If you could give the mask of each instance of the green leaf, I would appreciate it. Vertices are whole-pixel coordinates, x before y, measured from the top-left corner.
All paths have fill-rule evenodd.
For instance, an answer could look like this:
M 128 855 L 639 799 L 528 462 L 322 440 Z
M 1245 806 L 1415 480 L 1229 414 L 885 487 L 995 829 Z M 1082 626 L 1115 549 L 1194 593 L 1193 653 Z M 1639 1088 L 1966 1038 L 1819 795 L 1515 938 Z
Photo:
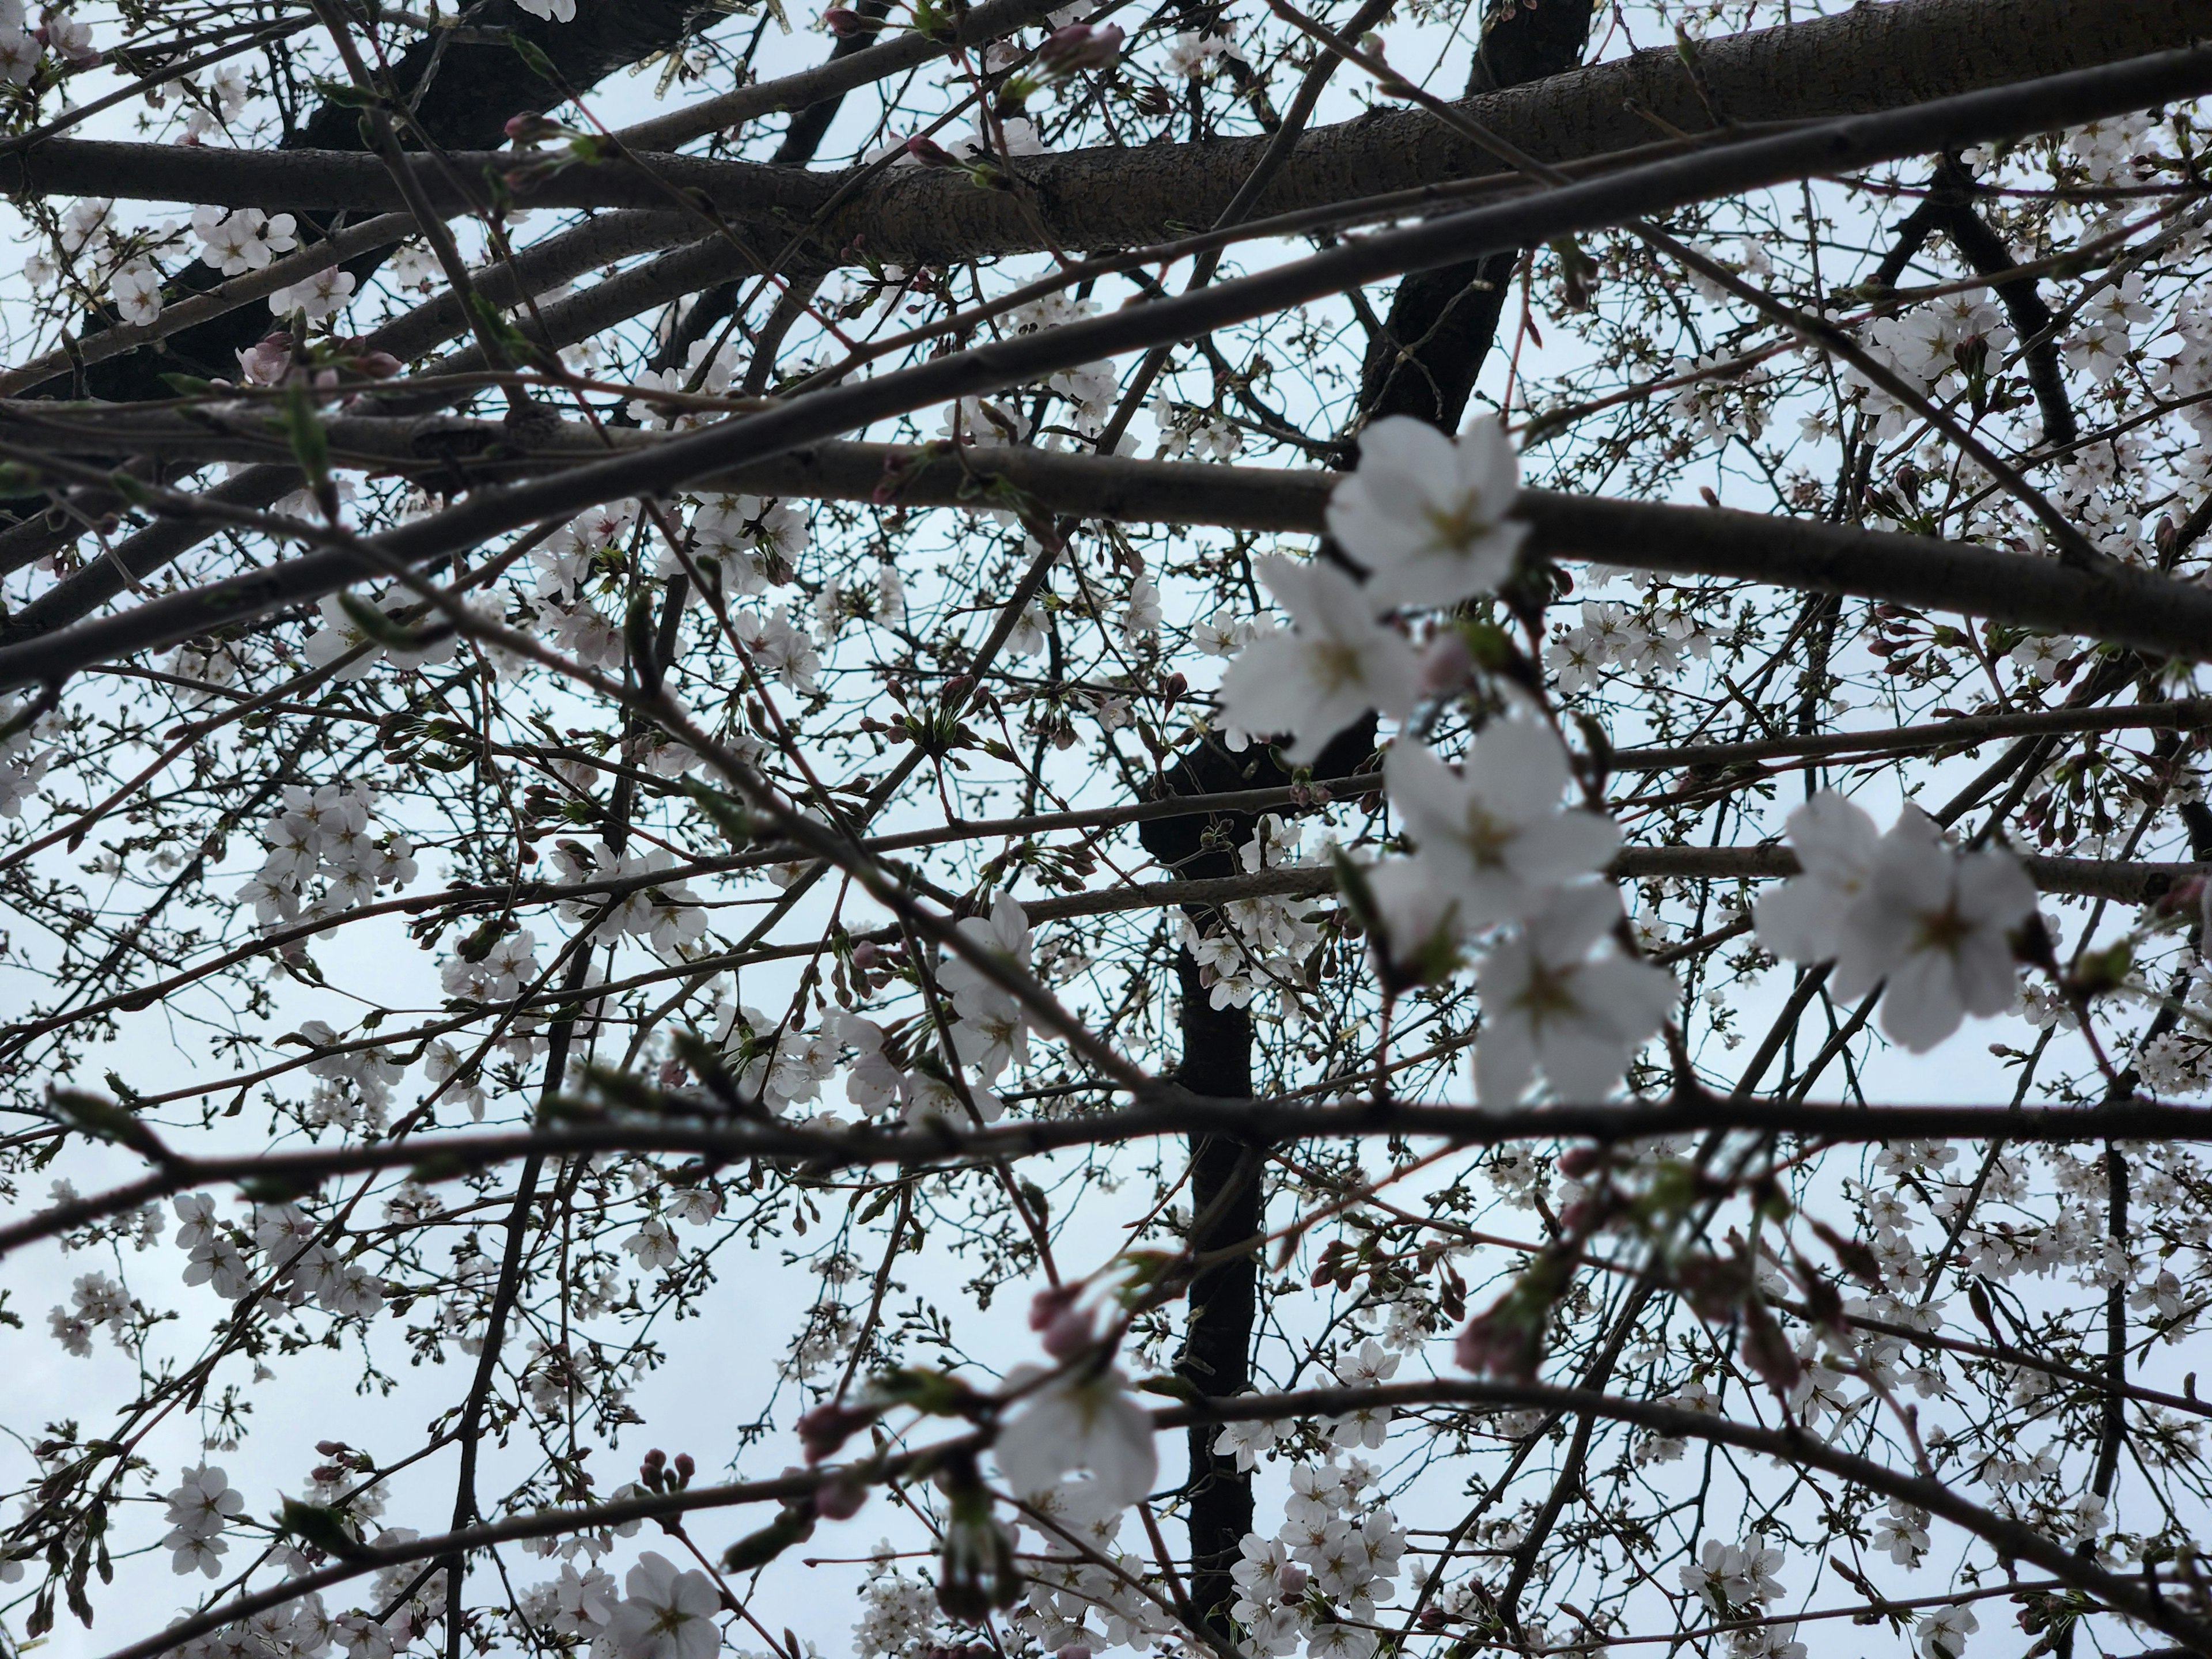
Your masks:
M 330 455 L 328 441 L 306 385 L 295 382 L 287 391 L 283 422 L 286 434 L 295 457 L 304 473 L 319 490 L 328 484 Z
M 313 77 L 310 83 L 323 99 L 343 107 L 362 110 L 376 107 L 380 101 L 374 93 L 350 82 L 325 77 Z
M 348 1530 L 337 1510 L 287 1497 L 283 1501 L 276 1522 L 280 1530 L 342 1559 L 361 1559 L 366 1553 L 362 1543 Z
M 355 628 L 367 639 L 380 646 L 398 649 L 418 649 L 423 642 L 419 632 L 398 622 L 375 605 L 351 592 L 340 592 L 337 603 Z
M 539 47 L 510 29 L 507 34 L 509 43 L 528 68 L 541 78 L 557 88 L 564 85 L 563 77 L 549 56 Z
M 686 781 L 685 790 L 693 800 L 714 823 L 735 848 L 749 847 L 758 836 L 757 821 L 749 809 L 734 798 L 695 781 Z

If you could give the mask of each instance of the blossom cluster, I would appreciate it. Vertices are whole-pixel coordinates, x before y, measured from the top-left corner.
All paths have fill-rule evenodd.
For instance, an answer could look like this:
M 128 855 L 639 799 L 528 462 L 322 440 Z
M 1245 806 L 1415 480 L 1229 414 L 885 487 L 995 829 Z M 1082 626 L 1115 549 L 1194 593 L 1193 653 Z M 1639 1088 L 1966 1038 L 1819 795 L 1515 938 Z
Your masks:
M 368 785 L 284 785 L 282 807 L 264 823 L 259 835 L 268 854 L 260 871 L 238 891 L 240 902 L 253 905 L 258 922 L 265 927 L 325 919 L 373 900 L 380 888 L 402 888 L 418 874 L 412 842 L 404 832 L 394 829 L 378 840 L 368 833 L 376 796 Z
M 1560 1098 L 1598 1097 L 1612 1090 L 1635 1053 L 1665 1022 L 1676 994 L 1670 975 L 1629 955 L 1598 948 L 1621 933 L 1621 901 L 1601 872 L 1617 847 L 1617 830 L 1601 813 L 1559 805 L 1571 781 L 1566 751 L 1539 708 L 1527 707 L 1481 729 L 1457 772 L 1404 730 L 1388 754 L 1385 775 L 1415 853 L 1360 872 L 1375 908 L 1375 952 L 1387 981 L 1398 988 L 1446 976 L 1469 940 L 1488 941 L 1478 981 L 1484 1020 L 1474 1065 L 1478 1096 L 1486 1103 L 1510 1104 L 1541 1071 Z M 1330 565 L 1267 558 L 1258 570 L 1292 622 L 1255 636 L 1231 663 L 1220 690 L 1225 723 L 1255 737 L 1286 732 L 1292 762 L 1310 763 L 1332 737 L 1371 710 L 1401 722 L 1449 700 L 1464 682 L 1468 661 L 1449 615 L 1433 618 L 1433 644 L 1419 657 L 1402 626 L 1497 592 L 1512 577 L 1526 527 L 1508 519 L 1517 484 L 1516 459 L 1497 422 L 1480 420 L 1456 442 L 1421 422 L 1394 416 L 1366 429 L 1358 470 L 1338 483 L 1328 507 L 1329 529 L 1343 551 L 1365 568 L 1361 581 Z
M 2000 848 L 1961 851 L 1944 840 L 1937 825 L 1917 807 L 1907 805 L 1891 830 L 1878 836 L 1869 814 L 1834 791 L 1825 791 L 1790 815 L 1787 830 L 1805 872 L 1760 898 L 1754 914 L 1760 941 L 1788 959 L 1807 965 L 1833 962 L 1829 989 L 1840 1000 L 1855 1000 L 1887 981 L 1880 1020 L 1884 1032 L 1914 1053 L 1924 1052 L 1954 1032 L 1968 1012 L 1987 1018 L 2012 1009 L 2018 980 L 2009 935 L 2036 914 L 2036 890 L 2016 859 Z
M 341 1317 L 367 1318 L 384 1305 L 385 1286 L 381 1279 L 345 1252 L 343 1237 L 326 1237 L 327 1228 L 292 1203 L 252 1205 L 244 1222 L 223 1222 L 210 1194 L 179 1194 L 173 1201 L 179 1224 L 173 1242 L 188 1255 L 182 1278 L 186 1285 L 205 1284 L 225 1300 L 237 1301 L 257 1289 L 275 1305 L 296 1308 L 310 1302 Z

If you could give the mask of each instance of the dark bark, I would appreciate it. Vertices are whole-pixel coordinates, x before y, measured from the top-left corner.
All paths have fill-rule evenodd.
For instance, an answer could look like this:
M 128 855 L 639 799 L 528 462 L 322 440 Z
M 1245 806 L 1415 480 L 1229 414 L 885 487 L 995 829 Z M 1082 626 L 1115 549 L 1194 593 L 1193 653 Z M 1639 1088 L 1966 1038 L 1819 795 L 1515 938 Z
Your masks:
M 502 143 L 504 124 L 517 112 L 554 106 L 564 97 L 508 45 L 456 43 L 441 35 L 412 45 L 392 62 L 392 80 L 424 133 L 443 149 L 489 150 Z M 705 13 L 698 0 L 592 0 L 567 24 L 538 18 L 507 0 L 487 0 L 467 17 L 473 29 L 510 32 L 544 52 L 568 89 L 581 93 L 611 72 L 673 46 Z M 170 396 L 161 374 L 236 377 L 236 354 L 267 332 L 272 319 L 258 305 L 240 308 L 88 371 L 85 389 L 100 399 L 128 401 Z M 356 151 L 365 149 L 358 111 L 331 102 L 311 113 L 278 148 L 295 150 Z M 202 293 L 223 279 L 212 267 L 196 260 L 170 281 L 172 296 Z M 328 232 L 332 216 L 302 214 L 303 239 Z M 374 270 L 386 256 L 375 252 L 348 263 L 358 279 Z
M 1212 1449 L 1219 1430 L 1198 1424 L 1188 1429 L 1187 1516 L 1191 1555 L 1188 1583 L 1193 1607 L 1218 1636 L 1230 1637 L 1229 1607 L 1237 1595 L 1231 1574 L 1255 1515 L 1250 1474 Z M 1194 1274 L 1188 1291 L 1189 1312 L 1176 1374 L 1204 1395 L 1222 1398 L 1247 1389 L 1258 1307 L 1258 1260 L 1248 1253 Z M 1214 1006 L 1195 958 L 1186 948 L 1178 951 L 1182 1054 L 1176 1080 L 1197 1095 L 1222 1099 L 1252 1098 L 1254 1023 L 1249 1008 Z M 1262 1158 L 1259 1146 L 1227 1135 L 1190 1136 L 1190 1249 L 1198 1254 L 1229 1248 L 1263 1231 Z M 1238 850 L 1255 836 L 1258 814 L 1219 812 L 1144 821 L 1139 839 L 1152 856 L 1183 880 L 1218 879 L 1239 871 Z M 1187 752 L 1161 781 L 1156 796 L 1194 796 L 1288 785 L 1293 779 L 1271 750 L 1256 745 L 1235 755 L 1207 738 Z M 1319 756 L 1312 773 L 1320 779 L 1347 776 L 1370 757 L 1376 725 L 1371 714 L 1336 737 Z M 1186 906 L 1194 923 L 1205 928 L 1212 908 Z
M 1499 324 L 1522 252 L 1511 251 L 1407 276 L 1399 284 L 1382 335 L 1370 341 L 1364 367 L 1360 404 L 1363 423 L 1393 413 L 1412 416 L 1451 431 L 1457 428 Z M 1510 0 L 1502 16 L 1493 5 L 1472 65 L 1465 97 L 1470 99 L 1573 70 L 1581 64 L 1596 0 Z
M 693 344 L 714 335 L 735 310 L 744 278 L 732 278 L 704 289 L 655 357 L 651 367 L 661 371 L 684 364 Z M 782 142 L 770 158 L 770 165 L 802 168 L 812 162 L 842 103 L 842 93 L 807 105 L 793 113 Z M 828 59 L 834 64 L 873 46 L 889 10 L 890 0 L 864 0 L 855 9 L 863 25 L 838 40 Z M 756 375 L 749 372 L 744 390 L 756 393 L 766 381 L 755 385 Z M 757 344 L 754 370 L 763 369 Z

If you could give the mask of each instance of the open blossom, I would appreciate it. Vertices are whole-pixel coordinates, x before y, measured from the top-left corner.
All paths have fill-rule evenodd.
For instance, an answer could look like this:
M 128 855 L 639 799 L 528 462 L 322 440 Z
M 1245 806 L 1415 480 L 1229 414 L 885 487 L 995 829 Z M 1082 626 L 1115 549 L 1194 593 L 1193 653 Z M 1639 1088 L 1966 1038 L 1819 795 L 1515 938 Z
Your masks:
M 987 1080 L 996 1078 L 1009 1061 L 1023 1064 L 1027 1057 L 1028 1025 L 1020 1005 L 1006 989 L 963 957 L 949 956 L 938 973 L 939 982 L 949 995 L 959 1023 L 954 1032 L 955 1045 L 963 1063 L 975 1066 Z M 1028 969 L 1032 938 L 1023 907 L 1004 890 L 995 897 L 989 919 L 969 916 L 958 925 L 963 934 L 987 950 L 1005 957 L 1015 968 Z
M 271 312 L 281 318 L 295 310 L 302 310 L 311 322 L 325 320 L 345 305 L 354 291 L 356 281 L 352 273 L 332 267 L 307 277 L 296 283 L 272 291 L 267 299 Z
M 1377 421 L 1362 433 L 1359 467 L 1336 485 L 1327 509 L 1330 532 L 1352 556 L 1370 568 L 1365 598 L 1378 613 L 1401 606 L 1445 606 L 1498 588 L 1509 578 L 1528 526 L 1505 520 L 1517 494 L 1517 459 L 1498 420 L 1486 417 L 1474 422 L 1457 442 L 1424 422 L 1399 415 Z
M 208 262 L 228 276 L 267 267 L 276 256 L 298 246 L 295 219 L 289 212 L 269 216 L 257 209 L 246 208 L 226 213 L 219 208 L 196 208 L 192 222 Z
M 1401 813 L 1429 873 L 1459 901 L 1459 925 L 1471 929 L 1515 918 L 1541 905 L 1553 886 L 1603 868 L 1619 842 L 1613 822 L 1589 811 L 1562 809 L 1559 799 L 1568 782 L 1567 756 L 1554 733 L 1534 722 L 1498 720 L 1482 731 L 1457 775 L 1422 745 L 1401 742 L 1392 750 L 1385 764 L 1390 797 Z
M 1408 643 L 1397 634 L 1370 621 L 1360 588 L 1340 571 L 1322 564 L 1304 565 L 1272 556 L 1256 562 L 1258 576 L 1291 616 L 1292 627 L 1260 634 L 1230 665 L 1220 686 L 1224 719 L 1231 726 L 1256 734 L 1290 732 L 1289 757 L 1296 763 L 1310 764 L 1330 738 L 1371 709 L 1403 720 L 1415 700 L 1419 665 Z
M 1856 999 L 1887 980 L 1880 1020 L 1885 1033 L 1913 1052 L 1924 1052 L 1954 1032 L 1967 1012 L 1988 1018 L 2010 1008 L 2018 982 L 2008 934 L 2033 914 L 2034 887 L 2015 858 L 2000 848 L 1961 852 L 1947 843 L 1931 818 L 1909 805 L 1890 832 L 1877 838 L 1866 813 L 1830 791 L 1791 815 L 1789 833 L 1806 872 L 1761 901 L 1755 913 L 1760 940 L 1784 956 L 1803 963 L 1834 960 L 1830 989 L 1840 999 Z
M 110 292 L 121 320 L 129 325 L 144 325 L 157 320 L 162 307 L 161 278 L 143 259 L 133 261 L 117 272 L 110 282 Z
M 607 1633 L 623 1659 L 710 1659 L 720 1648 L 720 1635 L 715 1619 L 720 1609 L 720 1596 L 708 1576 L 702 1571 L 681 1571 L 658 1553 L 646 1551 L 625 1577 L 626 1599 L 613 1609 Z
M 1592 959 L 1589 953 L 1621 915 L 1619 895 L 1609 884 L 1561 888 L 1544 910 L 1528 919 L 1522 931 L 1501 941 L 1483 960 L 1477 978 L 1483 1018 L 1474 1064 L 1478 1097 L 1485 1106 L 1510 1106 L 1522 1095 L 1540 1066 L 1557 1099 L 1589 1102 L 1609 1096 L 1637 1049 L 1660 1029 L 1672 1008 L 1677 991 L 1671 975 L 1650 964 L 1613 956 Z
M 1932 1610 L 1923 1614 L 1915 1633 L 1916 1648 L 1923 1659 L 1960 1659 L 1966 1646 L 1968 1636 L 1979 1629 L 1978 1619 L 1970 1605 L 1960 1604 Z
M 1015 1492 L 1024 1496 L 1048 1489 L 1071 1470 L 1089 1470 L 1091 1494 L 1103 1509 L 1122 1510 L 1151 1491 L 1158 1469 L 1151 1415 L 1128 1392 L 1127 1377 L 1115 1368 L 1080 1367 L 1047 1382 L 1022 1400 L 996 1439 L 994 1450 L 1000 1469 Z M 1041 1375 L 1034 1367 L 1020 1367 L 1009 1374 L 1008 1383 L 1017 1388 Z

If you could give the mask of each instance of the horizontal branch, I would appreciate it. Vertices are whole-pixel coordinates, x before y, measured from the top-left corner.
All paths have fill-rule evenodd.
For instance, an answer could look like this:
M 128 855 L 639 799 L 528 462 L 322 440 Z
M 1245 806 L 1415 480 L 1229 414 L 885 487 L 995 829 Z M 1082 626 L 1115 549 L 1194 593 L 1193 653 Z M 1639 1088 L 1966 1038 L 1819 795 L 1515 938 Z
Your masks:
M 939 57 L 991 43 L 1042 21 L 1065 0 L 988 0 L 988 3 L 942 13 L 939 33 L 910 30 L 797 73 L 741 88 L 674 109 L 619 131 L 615 136 L 633 152 L 673 149 L 698 137 L 733 128 L 767 114 L 797 111 L 926 64 Z
M 1139 1103 L 1090 1115 L 1013 1121 L 969 1131 L 942 1124 L 825 1130 L 771 1123 L 641 1119 L 571 1120 L 556 1127 L 204 1158 L 174 1156 L 141 1180 L 56 1205 L 0 1229 L 0 1255 L 197 1186 L 247 1182 L 309 1190 L 331 1176 L 398 1169 L 425 1182 L 446 1180 L 535 1154 L 550 1157 L 611 1152 L 679 1153 L 727 1163 L 763 1158 L 821 1171 L 878 1166 L 908 1169 L 976 1164 L 1166 1136 L 1209 1135 L 1261 1146 L 1336 1138 L 1438 1138 L 1455 1146 L 1492 1146 L 1527 1139 L 1620 1143 L 1689 1133 L 1736 1131 L 1836 1144 L 1943 1138 L 2065 1144 L 2105 1139 L 2212 1141 L 2212 1109 L 2138 1099 L 2088 1108 L 1960 1105 L 1859 1106 L 1775 1103 L 1705 1097 L 1683 1102 L 1542 1106 L 1501 1111 L 1476 1107 L 1376 1100 L 1317 1107 L 1291 1100 L 1213 1102 L 1156 1083 Z
M 2212 592 L 2135 571 L 2100 573 L 1970 544 L 1735 511 L 1527 489 L 1514 513 L 1533 527 L 1532 549 L 1547 557 L 1621 563 L 1674 574 L 1727 577 L 1808 591 L 1847 594 L 2099 639 L 2185 658 L 2212 653 Z M 787 497 L 872 501 L 906 507 L 1004 507 L 994 486 L 1009 485 L 1057 514 L 1129 522 L 1157 522 L 1321 535 L 1337 473 L 1136 459 L 1016 447 L 924 448 L 827 441 L 696 477 L 690 486 Z M 523 447 L 500 422 L 441 417 L 413 420 L 341 416 L 326 423 L 334 461 L 447 484 L 544 476 L 585 459 L 659 453 L 686 440 L 679 434 L 591 429 L 577 422 Z M 268 415 L 152 416 L 21 404 L 0 408 L 0 437 L 66 452 L 126 443 L 135 453 L 172 453 L 208 461 L 270 459 L 289 450 L 273 406 Z
M 2179 1638 L 2197 1654 L 2212 1655 L 2212 1629 L 2137 1578 L 2112 1574 L 2050 1535 L 1971 1502 L 1961 1494 L 1960 1484 L 1901 1471 L 1844 1451 L 1792 1425 L 1772 1430 L 1707 1413 L 1583 1389 L 1526 1382 L 1442 1379 L 1361 1389 L 1320 1389 L 1285 1395 L 1241 1396 L 1154 1413 L 1155 1425 L 1164 1428 L 1201 1423 L 1273 1420 L 1284 1416 L 1325 1417 L 1386 1406 L 1395 1408 L 1437 1404 L 1505 1409 L 1538 1408 L 1562 1415 L 1588 1416 L 1641 1427 L 1667 1437 L 1707 1441 L 1766 1455 L 1784 1465 L 1817 1469 L 1881 1495 L 1908 1502 L 1981 1538 L 2007 1560 L 2027 1559 L 2124 1614 Z
M 1240 1395 L 1156 1409 L 1150 1413 L 1155 1432 L 1206 1424 L 1334 1417 L 1379 1407 L 1397 1411 L 1440 1406 L 1483 1411 L 1535 1409 L 1619 1423 L 1664 1436 L 1731 1446 L 1827 1474 L 1881 1496 L 1911 1503 L 1982 1540 L 2005 1559 L 2027 1560 L 2114 1610 L 2181 1639 L 2193 1653 L 2212 1653 L 2212 1633 L 2149 1581 L 2114 1575 L 2045 1534 L 1969 1501 L 1954 1484 L 1906 1472 L 1844 1451 L 1792 1425 L 1772 1429 L 1668 1404 L 1535 1382 L 1433 1378 L 1419 1382 Z M 202 1612 L 108 1656 L 108 1659 L 150 1659 L 238 1620 L 376 1571 L 468 1553 L 514 1540 L 557 1536 L 722 1507 L 802 1499 L 834 1477 L 860 1478 L 872 1484 L 907 1478 L 958 1451 L 980 1452 L 995 1436 L 989 1425 L 964 1435 L 845 1469 L 813 1469 L 771 1480 L 710 1486 L 538 1513 L 391 1545 L 363 1547 L 353 1556 Z
M 443 513 L 396 527 L 372 539 L 373 557 L 335 548 L 159 599 L 51 636 L 0 647 L 0 689 L 61 678 L 91 664 L 166 646 L 322 596 L 388 565 L 416 566 L 544 520 L 564 518 L 608 499 L 678 491 L 699 478 L 863 428 L 875 422 L 1041 378 L 1062 368 L 1198 335 L 1398 274 L 1650 215 L 1698 200 L 1966 143 L 2030 134 L 2212 88 L 2212 50 L 2175 53 L 1695 152 L 1534 195 L 1340 243 L 1327 251 L 1250 276 L 956 353 L 869 380 L 837 386 L 673 439 L 657 448 L 574 466 L 551 477 L 483 491 Z M 1914 602 L 1948 608 L 1974 592 L 2006 584 L 2065 598 L 2075 627 L 2183 656 L 2212 654 L 2212 593 L 2191 593 L 2133 571 L 2086 573 L 1990 552 L 1972 580 L 1954 562 L 1939 580 L 1896 558 L 1887 573 Z M 1771 523 L 1751 514 L 1715 514 L 1692 568 L 1737 575 L 1755 565 Z M 1808 584 L 1826 591 L 1858 592 L 1859 577 L 1849 556 L 1832 547 L 1804 560 Z M 1629 545 L 1617 516 L 1593 508 L 1569 524 L 1614 556 Z M 1866 539 L 1861 557 L 1877 558 L 1882 544 Z M 1540 532 L 1551 514 L 1530 514 Z
M 1698 68 L 1714 102 L 1738 122 L 1818 119 L 1886 110 L 2188 45 L 2212 33 L 2212 7 L 2203 0 L 1907 0 L 1705 42 Z M 1200 143 L 1097 149 L 1018 161 L 1018 191 L 979 190 L 959 174 L 901 167 L 864 186 L 825 222 L 802 258 L 840 259 L 854 246 L 895 263 L 938 264 L 1060 247 L 1124 246 L 1217 220 L 1267 148 L 1266 136 Z M 231 151 L 58 139 L 0 162 L 0 186 L 10 193 L 118 194 L 214 205 L 393 210 L 401 205 L 395 185 L 374 158 L 332 151 Z M 1552 164 L 1637 147 L 1665 132 L 1710 131 L 1709 108 L 1676 52 L 1665 46 L 1469 100 L 1462 107 L 1486 128 Z M 1305 134 L 1251 212 L 1260 216 L 1500 171 L 1493 158 L 1417 111 L 1390 110 Z M 664 206 L 668 185 L 698 193 L 727 219 L 761 235 L 811 219 L 847 182 L 845 176 L 652 152 L 638 166 L 569 167 L 518 194 L 518 201 L 550 207 Z M 631 131 L 633 149 L 697 135 L 699 112 L 685 110 Z M 514 151 L 456 153 L 462 177 L 514 167 Z M 942 47 L 892 41 L 842 60 L 849 67 L 879 52 L 926 59 Z M 423 185 L 449 211 L 463 205 L 427 170 Z
M 1336 877 L 1329 866 L 1291 866 L 1222 878 L 1127 884 L 1034 901 L 1024 907 L 1032 922 L 1156 908 L 1212 906 L 1260 896 L 1309 896 L 1335 892 Z M 2095 860 L 2027 856 L 2021 860 L 2040 891 L 2133 904 L 2156 902 L 2190 882 L 2212 874 L 2212 864 L 2152 862 L 2135 860 Z M 1783 844 L 1737 847 L 1631 847 L 1614 857 L 1605 873 L 1617 880 L 1778 879 L 1801 872 L 1796 852 Z

